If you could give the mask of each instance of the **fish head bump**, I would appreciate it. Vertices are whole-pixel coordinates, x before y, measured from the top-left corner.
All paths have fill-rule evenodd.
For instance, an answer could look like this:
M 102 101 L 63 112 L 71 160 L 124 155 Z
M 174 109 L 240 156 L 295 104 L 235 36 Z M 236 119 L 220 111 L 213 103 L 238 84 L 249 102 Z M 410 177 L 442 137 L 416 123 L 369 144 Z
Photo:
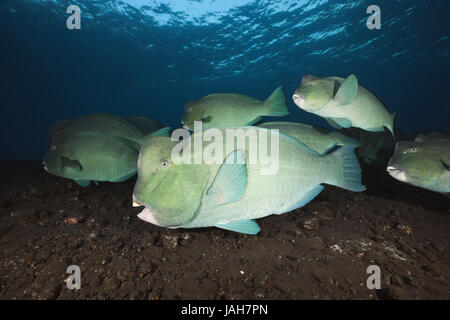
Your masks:
M 187 104 L 185 108 L 185 112 L 182 119 L 182 125 L 187 129 L 193 130 L 194 126 L 194 121 L 197 121 L 208 122 L 208 118 L 205 115 L 205 110 L 201 107 L 203 106 L 199 105 L 195 102 L 191 102 Z
M 168 137 L 152 137 L 142 146 L 138 161 L 138 177 L 133 194 L 133 206 L 144 206 L 145 208 L 138 216 L 141 220 L 163 227 L 176 227 L 189 223 L 194 217 L 196 212 L 200 205 L 203 192 L 209 175 L 208 168 L 199 164 L 186 164 L 173 161 L 171 155 L 174 148 L 179 142 L 173 141 Z
M 309 75 L 304 76 L 300 85 L 296 90 L 292 98 L 295 104 L 300 108 L 306 111 L 313 112 L 318 110 L 324 107 L 333 97 L 335 83 L 332 80 L 319 78 Z

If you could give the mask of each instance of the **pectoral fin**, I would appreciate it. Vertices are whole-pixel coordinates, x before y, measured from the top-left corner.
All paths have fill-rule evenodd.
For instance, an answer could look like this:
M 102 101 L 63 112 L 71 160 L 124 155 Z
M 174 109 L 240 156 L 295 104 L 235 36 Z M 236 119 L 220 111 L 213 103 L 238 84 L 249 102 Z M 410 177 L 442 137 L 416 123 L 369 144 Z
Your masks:
M 374 132 L 385 132 L 385 126 L 377 126 L 379 127 L 364 128 L 365 131 Z
M 344 81 L 340 86 L 335 96 L 335 99 L 338 100 L 340 105 L 346 105 L 352 102 L 355 98 L 357 94 L 358 90 L 358 81 L 355 75 L 351 74 Z
M 247 186 L 247 172 L 244 153 L 240 150 L 236 150 L 229 155 L 228 155 L 219 169 L 213 182 L 206 195 L 208 198 L 208 202 L 217 205 L 222 205 L 236 201 L 241 198 L 245 191 Z
M 347 118 L 327 118 L 328 123 L 335 128 L 339 129 L 344 128 L 348 128 L 352 126 L 352 125 L 351 121 Z
M 65 168 L 69 168 L 71 169 L 79 172 L 82 171 L 83 167 L 82 166 L 78 160 L 71 160 L 65 157 L 61 157 L 62 164 Z
M 110 182 L 113 182 L 118 183 L 123 182 L 131 178 L 136 174 L 136 170 L 132 171 L 132 172 L 120 177 L 110 180 Z
M 91 182 L 90 180 L 74 179 L 75 182 L 82 187 L 87 187 L 89 186 Z
M 326 120 L 330 126 L 331 126 L 336 129 L 342 129 L 342 127 L 331 118 L 326 118 Z
M 225 224 L 220 224 L 216 225 L 216 227 L 236 232 L 240 233 L 249 234 L 257 234 L 260 230 L 260 228 L 258 224 L 253 220 L 244 220 L 240 221 L 235 221 Z

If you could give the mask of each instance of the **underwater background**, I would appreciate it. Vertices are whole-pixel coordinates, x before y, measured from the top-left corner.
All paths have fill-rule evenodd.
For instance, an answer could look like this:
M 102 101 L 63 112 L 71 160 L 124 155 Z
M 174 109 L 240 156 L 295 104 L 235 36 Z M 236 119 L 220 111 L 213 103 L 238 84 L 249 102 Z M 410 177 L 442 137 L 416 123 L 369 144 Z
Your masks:
M 1 160 L 42 159 L 46 148 L 49 126 L 59 118 L 73 118 L 88 113 L 101 112 L 123 115 L 135 114 L 150 117 L 172 127 L 179 127 L 185 103 L 215 92 L 234 92 L 264 99 L 279 85 L 283 86 L 291 114 L 283 119 L 326 126 L 325 120 L 301 110 L 293 104 L 291 97 L 304 75 L 347 77 L 352 72 L 358 77 L 359 83 L 381 99 L 390 113 L 397 112 L 395 127 L 406 134 L 447 129 L 450 121 L 449 36 L 450 1 L 445 0 L 309 1 L 167 0 L 62 1 L 52 0 L 2 0 L 0 4 L 0 37 L 2 45 L 0 52 L 1 142 Z M 369 30 L 366 25 L 368 5 L 377 4 L 381 10 L 381 30 Z M 68 6 L 73 4 L 81 7 L 81 30 L 69 30 L 66 25 Z
M 347 299 L 450 299 L 450 201 L 449 192 L 450 139 L 437 131 L 450 133 L 449 83 L 450 1 L 389 0 L 359 1 L 310 0 L 251 1 L 227 0 L 0 0 L 0 20 L 0 299 L 61 299 L 216 299 L 220 300 Z M 241 219 L 251 211 L 243 200 L 229 212 L 213 211 L 226 199 L 240 192 L 257 192 L 250 208 L 259 208 L 275 202 L 273 213 L 288 212 L 264 217 L 260 209 L 253 209 L 260 219 L 204 223 L 195 215 L 196 226 L 176 221 L 194 212 L 189 205 L 202 185 L 203 174 L 171 174 L 152 191 L 148 187 L 174 166 L 158 157 L 169 149 L 151 143 L 139 149 L 148 137 L 143 129 L 123 125 L 143 118 L 118 118 L 114 116 L 136 115 L 151 118 L 173 129 L 197 116 L 193 103 L 185 110 L 185 105 L 212 93 L 239 93 L 262 100 L 269 98 L 272 115 L 285 114 L 280 91 L 276 89 L 282 85 L 290 115 L 262 119 L 289 131 L 282 141 L 300 140 L 306 144 L 292 149 L 300 156 L 306 147 L 329 152 L 326 156 L 311 155 L 297 165 L 296 158 L 281 157 L 287 169 L 279 175 L 283 180 L 255 180 L 251 169 L 243 175 L 243 165 L 232 171 L 218 171 L 201 201 L 219 205 L 196 212 L 234 214 Z M 314 105 L 314 85 L 306 75 L 347 77 L 334 96 L 345 103 L 358 83 L 382 100 L 387 110 L 377 107 L 384 125 L 390 126 L 390 115 L 395 113 L 395 148 L 391 133 L 369 133 L 365 122 L 352 122 L 353 127 L 333 132 L 301 125 L 303 123 L 330 128 L 325 118 L 346 121 L 320 109 L 319 115 L 303 111 Z M 245 121 L 245 103 L 240 103 L 225 117 L 201 113 L 203 124 L 213 126 L 219 120 Z M 68 30 L 69 5 L 77 5 L 81 10 L 81 29 Z M 368 29 L 369 5 L 377 5 L 381 11 L 381 29 Z M 81 274 L 81 288 L 70 288 L 67 268 L 76 266 Z M 351 120 L 377 120 L 377 112 L 357 112 Z M 314 171 L 323 157 L 330 159 L 325 178 Z M 379 268 L 377 288 L 369 285 L 370 266 Z M 232 188 L 214 189 L 233 177 Z M 158 211 L 169 212 L 168 219 L 159 221 Z M 174 202 L 174 210 L 163 210 Z M 354 138 L 361 144 L 355 149 Z

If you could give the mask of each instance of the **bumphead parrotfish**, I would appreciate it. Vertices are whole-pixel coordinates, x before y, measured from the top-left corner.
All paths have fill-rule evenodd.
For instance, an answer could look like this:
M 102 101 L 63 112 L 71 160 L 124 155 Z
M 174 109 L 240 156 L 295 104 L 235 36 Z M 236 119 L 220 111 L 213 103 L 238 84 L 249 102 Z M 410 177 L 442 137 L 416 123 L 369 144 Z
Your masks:
M 144 136 L 140 131 L 123 119 L 107 114 L 90 114 L 71 120 L 57 121 L 50 130 L 49 142 L 44 161 L 45 169 L 50 173 L 73 180 L 82 186 L 88 186 L 91 181 L 102 181 L 121 182 L 133 176 L 137 169 L 137 159 L 141 145 L 148 138 L 154 136 L 167 136 L 170 128 L 162 128 Z
M 63 136 L 52 142 L 47 151 L 44 161 L 45 168 L 48 172 L 61 177 L 72 179 L 77 183 L 84 187 L 89 186 L 91 181 L 99 181 L 122 182 L 135 175 L 137 168 L 137 160 L 139 152 L 131 141 L 101 133 L 85 131 L 73 135 Z
M 97 113 L 95 114 L 87 114 L 73 120 L 69 123 L 62 127 L 60 125 L 59 129 L 53 129 L 53 138 L 57 138 L 61 136 L 67 136 L 86 131 L 96 132 L 106 134 L 128 140 L 133 142 L 138 150 L 141 144 L 145 141 L 146 137 L 140 130 L 124 119 L 109 114 Z M 168 134 L 169 128 L 158 129 L 164 131 Z
M 408 183 L 412 185 L 448 195 L 450 192 L 450 138 L 434 138 L 423 135 L 419 135 L 414 142 L 408 141 L 401 141 L 396 143 L 394 154 L 388 163 L 387 170 L 392 177 L 400 181 Z
M 358 81 L 355 75 L 350 75 L 345 79 L 337 77 L 332 77 L 320 78 L 308 75 L 303 77 L 301 84 L 295 92 L 293 96 L 294 103 L 300 108 L 308 112 L 313 113 L 326 119 L 331 126 L 338 129 L 342 128 L 357 127 L 367 131 L 378 132 L 384 131 L 384 127 L 388 128 L 394 136 L 393 125 L 395 114 L 390 115 L 380 100 L 374 95 L 366 89 L 358 85 Z
M 194 121 L 202 121 L 202 129 L 232 127 L 251 125 L 259 121 L 262 116 L 284 116 L 289 114 L 283 92 L 280 86 L 264 101 L 259 100 L 245 95 L 228 93 L 220 93 L 208 95 L 197 101 L 191 102 L 186 105 L 182 123 L 185 128 L 190 130 L 194 130 Z
M 138 164 L 138 178 L 133 195 L 133 205 L 146 207 L 137 217 L 143 220 L 159 226 L 171 228 L 191 228 L 215 226 L 219 228 L 255 235 L 260 229 L 254 219 L 274 214 L 282 214 L 303 206 L 316 197 L 324 188 L 323 183 L 337 186 L 352 191 L 362 191 L 366 189 L 361 183 L 361 170 L 352 145 L 342 147 L 326 156 L 321 155 L 295 139 L 279 132 L 279 139 L 260 139 L 257 144 L 248 143 L 244 146 L 236 146 L 229 152 L 223 145 L 229 146 L 228 136 L 225 129 L 209 129 L 219 134 L 223 142 L 219 147 L 211 148 L 211 144 L 203 144 L 201 148 L 195 148 L 195 139 L 201 139 L 205 131 L 196 131 L 187 139 L 194 148 L 183 149 L 182 155 L 187 151 L 187 162 L 178 162 L 174 160 L 172 151 L 180 143 L 167 137 L 150 138 L 142 147 Z M 262 174 L 261 168 L 266 165 L 252 159 L 252 153 L 258 153 L 266 143 L 267 150 L 278 143 L 278 169 L 275 174 Z M 262 137 L 262 130 L 269 136 L 273 130 L 256 127 L 240 127 L 232 130 L 244 130 L 237 135 L 242 136 L 248 130 L 255 132 L 257 137 Z M 206 154 L 213 154 L 217 162 L 194 162 Z M 256 144 L 260 150 L 254 150 Z

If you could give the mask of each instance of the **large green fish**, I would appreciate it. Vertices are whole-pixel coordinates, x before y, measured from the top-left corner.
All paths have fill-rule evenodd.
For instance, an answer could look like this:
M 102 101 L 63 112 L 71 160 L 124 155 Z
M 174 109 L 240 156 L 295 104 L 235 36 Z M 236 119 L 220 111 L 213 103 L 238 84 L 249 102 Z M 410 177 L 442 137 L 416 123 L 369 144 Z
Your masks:
M 318 78 L 314 76 L 308 75 L 303 77 L 301 85 L 295 92 L 293 96 L 294 103 L 300 108 L 308 112 L 313 113 L 326 119 L 330 125 L 338 129 L 342 128 L 357 127 L 367 131 L 378 132 L 384 131 L 384 127 L 388 128 L 394 136 L 393 125 L 395 114 L 390 115 L 378 98 L 366 89 L 358 85 L 358 81 L 355 75 L 350 75 L 346 79 L 335 77 Z
M 55 175 L 66 178 L 72 179 L 81 186 L 85 187 L 89 185 L 91 181 L 99 181 L 122 182 L 135 175 L 137 168 L 137 161 L 139 153 L 134 144 L 128 140 L 97 132 L 84 131 L 72 135 L 64 136 L 52 141 L 48 149 L 44 160 L 45 170 Z
M 138 178 L 133 194 L 134 206 L 146 207 L 138 216 L 142 220 L 164 227 L 173 228 L 193 228 L 214 226 L 220 228 L 248 234 L 257 234 L 260 229 L 254 219 L 274 214 L 282 214 L 303 206 L 319 194 L 323 189 L 322 183 L 333 185 L 353 191 L 362 191 L 366 189 L 361 184 L 361 171 L 354 150 L 355 146 L 345 146 L 324 157 L 291 137 L 279 133 L 279 140 L 265 139 L 268 149 L 278 141 L 279 166 L 276 174 L 262 174 L 260 169 L 264 166 L 258 161 L 251 161 L 251 152 L 259 153 L 262 149 L 254 151 L 255 143 L 233 148 L 230 153 L 219 152 L 220 147 L 212 150 L 208 144 L 196 149 L 187 147 L 182 153 L 192 151 L 187 158 L 192 160 L 210 153 L 218 157 L 219 161 L 212 163 L 204 161 L 193 164 L 176 162 L 172 156 L 179 143 L 166 137 L 151 138 L 142 146 L 138 164 Z M 262 131 L 269 136 L 271 130 L 255 127 L 241 127 L 238 136 L 246 135 L 248 128 L 260 136 Z M 224 129 L 210 129 L 219 132 L 224 145 L 235 145 L 228 138 Z M 195 139 L 201 139 L 204 132 L 211 130 L 194 132 L 186 141 L 195 146 Z
M 293 137 L 307 146 L 321 154 L 325 154 L 336 146 L 353 145 L 359 145 L 359 142 L 340 133 L 323 128 L 301 123 L 289 122 L 267 122 L 258 126 L 269 129 L 279 129 L 281 133 Z
M 97 132 L 117 137 L 131 141 L 138 150 L 143 142 L 147 138 L 140 130 L 124 119 L 108 114 L 98 113 L 96 114 L 91 114 L 85 115 L 73 120 L 64 126 L 59 126 L 59 129 L 53 129 L 53 138 L 72 135 L 85 131 Z M 159 129 L 167 131 L 169 128 Z
M 427 139 L 425 135 L 419 135 L 414 142 L 406 141 L 398 142 L 395 147 L 395 151 L 387 166 L 388 173 L 397 180 L 430 190 L 446 194 L 450 194 L 450 139 L 446 138 L 431 138 Z
M 122 118 L 127 121 L 139 130 L 143 135 L 147 135 L 151 133 L 164 127 L 162 124 L 157 121 L 150 118 L 145 117 L 141 116 L 126 116 Z
M 55 175 L 72 179 L 82 186 L 88 186 L 91 180 L 96 182 L 101 181 L 121 182 L 134 175 L 137 167 L 137 157 L 142 143 L 151 136 L 167 136 L 170 128 L 162 128 L 144 136 L 140 131 L 123 119 L 107 114 L 90 114 L 71 120 L 64 119 L 56 122 L 49 131 L 50 137 L 44 164 L 47 171 Z
M 182 119 L 182 125 L 187 129 L 194 130 L 194 121 L 202 121 L 202 129 L 232 127 L 250 125 L 254 124 L 260 120 L 262 116 L 284 116 L 289 114 L 282 89 L 279 87 L 264 101 L 259 100 L 245 95 L 228 93 L 210 94 L 197 101 L 191 102 L 186 105 L 184 115 Z

